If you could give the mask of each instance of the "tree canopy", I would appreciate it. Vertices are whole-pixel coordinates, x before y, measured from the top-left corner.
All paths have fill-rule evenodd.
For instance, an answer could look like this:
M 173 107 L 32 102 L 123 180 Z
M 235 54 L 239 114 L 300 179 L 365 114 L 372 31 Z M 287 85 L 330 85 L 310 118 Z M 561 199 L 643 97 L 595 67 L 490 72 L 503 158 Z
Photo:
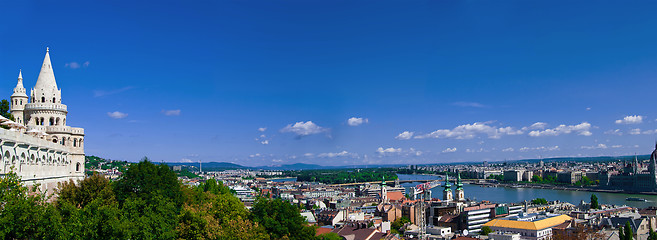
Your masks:
M 29 189 L 23 185 L 16 174 L 10 172 L 0 179 L 0 202 L 4 203 L 0 211 L 0 239 L 246 239 L 331 239 L 335 236 L 315 237 L 315 228 L 308 225 L 296 206 L 281 200 L 258 199 L 251 212 L 221 182 L 211 179 L 197 186 L 185 186 L 178 181 L 174 172 L 165 165 L 153 164 L 146 158 L 139 163 L 131 165 L 122 178 L 116 181 L 110 181 L 103 176 L 96 174 L 76 183 L 72 182 L 63 183 L 58 188 L 59 197 L 53 202 L 46 201 L 47 197 L 38 191 Z

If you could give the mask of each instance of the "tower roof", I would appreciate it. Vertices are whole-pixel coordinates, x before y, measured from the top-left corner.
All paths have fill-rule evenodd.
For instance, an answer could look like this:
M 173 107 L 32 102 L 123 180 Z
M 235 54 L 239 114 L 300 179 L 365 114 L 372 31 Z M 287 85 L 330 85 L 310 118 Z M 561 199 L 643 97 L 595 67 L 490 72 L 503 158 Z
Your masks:
M 36 84 L 34 88 L 35 89 L 40 89 L 49 90 L 53 89 L 58 90 L 57 85 L 55 79 L 53 70 L 49 54 L 49 48 L 47 48 L 47 50 Z
M 14 92 L 11 97 L 27 97 L 26 92 L 25 94 L 25 89 L 23 85 L 22 70 L 19 70 L 19 74 L 16 87 L 14 88 Z

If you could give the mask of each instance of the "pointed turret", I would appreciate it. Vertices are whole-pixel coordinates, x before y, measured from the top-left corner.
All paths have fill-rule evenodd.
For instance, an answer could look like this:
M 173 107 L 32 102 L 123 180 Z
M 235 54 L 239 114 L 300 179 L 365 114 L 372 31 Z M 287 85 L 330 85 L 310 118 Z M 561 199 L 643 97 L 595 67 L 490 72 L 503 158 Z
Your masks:
M 58 88 L 55 78 L 49 53 L 49 48 L 48 48 L 45 56 L 43 62 L 37 81 L 33 89 L 31 94 L 32 98 L 32 102 L 45 103 L 61 103 L 61 92 Z
M 460 175 L 460 171 L 458 172 L 457 173 L 457 184 L 456 182 L 457 190 L 463 189 L 462 188 L 463 186 Z
M 27 97 L 26 92 L 26 90 L 23 85 L 22 70 L 19 70 L 19 75 L 17 80 L 17 84 L 11 97 L 17 97 L 15 96 L 22 97 Z
M 49 48 L 47 48 L 47 50 L 36 84 L 34 88 L 35 89 L 49 89 L 47 90 L 53 89 L 57 90 L 57 86 L 50 58 L 49 52 Z
M 19 76 L 18 74 L 17 84 L 10 98 L 11 104 L 10 112 L 14 118 L 17 123 L 24 124 L 24 110 L 25 106 L 28 102 L 28 97 L 26 94 L 26 90 L 23 85 L 22 70 L 19 70 Z

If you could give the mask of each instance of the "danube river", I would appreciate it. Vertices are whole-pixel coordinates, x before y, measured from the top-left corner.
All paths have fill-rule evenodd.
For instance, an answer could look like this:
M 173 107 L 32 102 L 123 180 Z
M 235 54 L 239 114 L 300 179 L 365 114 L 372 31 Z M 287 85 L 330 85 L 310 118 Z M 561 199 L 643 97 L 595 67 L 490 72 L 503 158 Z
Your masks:
M 544 198 L 549 201 L 558 200 L 571 203 L 577 205 L 583 200 L 589 203 L 591 194 L 595 194 L 598 198 L 601 204 L 605 204 L 626 205 L 634 207 L 644 208 L 650 206 L 657 206 L 657 196 L 653 195 L 643 195 L 614 193 L 575 191 L 526 188 L 494 187 L 483 187 L 476 185 L 464 184 L 464 189 L 466 198 L 479 201 L 484 200 L 499 203 L 516 203 L 537 198 Z M 426 175 L 414 175 L 398 174 L 399 180 L 423 180 L 440 179 L 436 176 Z M 432 197 L 442 199 L 442 187 L 437 187 L 432 190 Z M 636 197 L 648 200 L 648 202 L 643 202 L 625 201 L 629 197 Z M 408 189 L 420 183 L 402 183 L 409 193 Z M 452 189 L 456 189 L 453 185 Z

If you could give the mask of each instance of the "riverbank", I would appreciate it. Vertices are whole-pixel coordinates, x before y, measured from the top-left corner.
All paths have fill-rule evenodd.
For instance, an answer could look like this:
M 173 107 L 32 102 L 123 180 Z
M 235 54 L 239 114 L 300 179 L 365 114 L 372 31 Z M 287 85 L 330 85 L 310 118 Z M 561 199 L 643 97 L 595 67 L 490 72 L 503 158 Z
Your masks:
M 539 184 L 505 183 L 499 183 L 477 182 L 471 182 L 468 184 L 478 185 L 482 187 L 498 187 L 521 188 L 546 189 L 555 190 L 575 191 L 596 192 L 612 193 L 621 194 L 627 194 L 650 195 L 657 195 L 657 192 L 632 192 L 621 190 L 617 190 L 603 189 L 591 187 L 566 186 L 562 186 L 543 184 Z

